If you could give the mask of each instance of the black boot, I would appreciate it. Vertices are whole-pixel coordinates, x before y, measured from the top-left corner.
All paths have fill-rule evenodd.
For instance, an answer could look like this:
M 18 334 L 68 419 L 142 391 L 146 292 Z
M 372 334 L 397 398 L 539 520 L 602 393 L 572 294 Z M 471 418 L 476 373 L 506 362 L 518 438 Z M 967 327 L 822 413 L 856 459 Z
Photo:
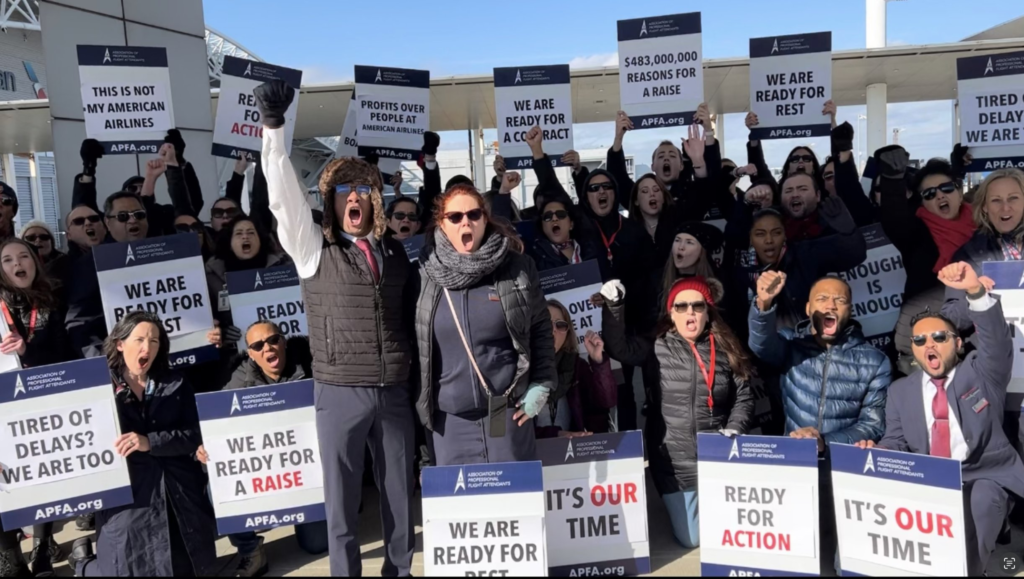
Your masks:
M 79 570 L 79 564 L 95 558 L 91 538 L 87 537 L 76 540 L 73 544 L 71 552 L 68 558 L 68 563 L 77 577 Z
M 39 538 L 33 538 L 33 549 L 31 555 L 31 564 L 32 574 L 36 577 L 51 577 L 53 574 L 53 566 L 51 561 L 50 544 L 50 540 L 41 541 Z
M 21 551 L 20 544 L 12 549 L 0 551 L 0 577 L 9 578 L 27 578 L 32 576 Z

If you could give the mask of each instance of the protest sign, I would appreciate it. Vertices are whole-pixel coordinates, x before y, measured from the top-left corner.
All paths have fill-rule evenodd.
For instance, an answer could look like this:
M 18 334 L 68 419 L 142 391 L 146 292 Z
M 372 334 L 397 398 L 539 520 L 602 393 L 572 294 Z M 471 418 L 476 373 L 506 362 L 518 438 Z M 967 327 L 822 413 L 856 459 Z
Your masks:
M 166 50 L 162 47 L 143 47 L 79 45 L 77 50 L 86 137 L 98 140 L 103 145 L 105 154 L 157 154 L 167 130 L 175 128 Z
M 961 472 L 961 463 L 957 460 L 878 449 L 862 450 L 851 445 L 831 444 L 832 479 L 840 566 L 844 573 L 865 576 L 920 575 L 931 576 L 966 576 L 966 561 Z
M 506 166 L 510 171 L 533 167 L 533 155 L 524 137 L 533 126 L 539 126 L 543 132 L 544 149 L 553 166 L 566 166 L 561 161 L 562 155 L 573 148 L 572 92 L 568 64 L 511 68 L 494 68 L 495 101 L 499 146 Z
M 0 520 L 5 531 L 131 504 L 133 499 L 126 461 L 115 452 L 114 441 L 121 435 L 109 369 L 104 357 L 83 360 L 0 374 Z
M 423 234 L 417 234 L 402 241 L 405 250 L 410 262 L 417 262 L 421 250 L 425 239 Z
M 599 267 L 594 259 L 577 264 L 565 266 L 540 272 L 541 289 L 546 299 L 559 301 L 569 312 L 577 338 L 580 355 L 587 357 L 586 350 L 583 344 L 586 332 L 593 331 L 600 334 L 602 330 L 602 309 L 592 305 L 589 298 L 600 291 L 602 284 Z M 618 362 L 613 361 L 613 368 L 619 368 Z
M 361 157 L 358 147 L 357 134 L 358 118 L 357 120 L 358 104 L 355 97 L 355 91 L 348 106 L 342 131 L 336 150 L 336 157 Z M 382 184 L 387 187 L 393 174 L 401 170 L 401 163 L 400 159 L 382 158 L 378 162 L 378 168 L 381 172 Z
M 17 353 L 13 352 L 10 354 L 0 354 L 0 373 L 8 372 L 14 370 L 22 369 L 20 358 Z M 0 341 L 10 333 L 10 328 L 6 320 L 6 316 L 0 316 Z
M 704 101 L 702 54 L 701 16 L 699 12 L 617 21 L 620 100 L 622 110 L 628 114 L 636 130 L 686 125 L 691 123 L 698 106 Z
M 759 124 L 750 130 L 750 140 L 827 136 L 831 133 L 830 118 L 822 115 L 823 106 L 832 96 L 832 75 L 831 32 L 819 32 L 775 37 L 751 38 L 749 42 L 750 60 L 750 110 L 758 116 Z
M 698 471 L 701 556 L 701 575 L 706 576 L 765 576 L 770 574 L 815 575 L 819 574 L 818 505 L 818 456 L 816 440 L 779 437 L 745 436 L 730 438 L 719 434 L 699 433 L 698 438 Z
M 285 141 L 288 153 L 290 152 L 300 94 L 302 71 L 275 65 L 228 56 L 224 56 L 212 147 L 212 155 L 231 158 L 243 158 L 254 163 L 262 153 L 263 125 L 253 89 L 266 82 L 282 80 L 295 89 L 295 97 L 285 114 Z
M 851 287 L 853 299 L 851 316 L 861 324 L 864 336 L 877 347 L 884 348 L 890 341 L 899 316 L 906 279 L 906 275 L 901 254 L 887 238 L 880 224 L 876 224 L 862 228 L 861 233 L 865 238 L 868 250 L 867 257 L 864 262 L 846 272 L 838 272 L 839 277 L 845 280 Z
M 544 524 L 545 506 L 542 467 L 539 461 L 510 463 L 499 463 L 425 468 L 422 473 L 423 555 L 425 575 L 429 577 L 456 576 L 548 576 Z
M 1020 407 L 1024 399 L 1024 261 L 1007 261 L 1005 262 L 983 262 L 981 274 L 990 278 L 996 283 L 994 292 L 998 294 L 1005 318 L 1009 326 L 1014 345 L 1014 356 L 1011 378 L 1007 388 L 1007 396 L 1006 409 L 1010 410 Z
M 129 242 L 102 244 L 94 248 L 92 252 L 96 267 L 107 328 L 108 332 L 126 315 L 134 311 L 149 311 L 159 316 L 170 339 L 170 360 L 172 367 L 195 365 L 218 357 L 217 349 L 207 341 L 207 332 L 214 327 L 201 251 L 197 237 L 193 234 L 179 234 Z
M 429 106 L 430 102 L 429 71 L 355 65 L 355 91 L 357 111 L 357 125 L 356 138 L 360 157 L 372 153 L 384 158 L 414 161 L 418 159 L 423 143 L 423 133 L 429 130 Z
M 209 457 L 207 466 L 218 531 L 222 535 L 325 520 L 322 466 L 315 423 L 314 388 L 311 380 L 196 395 L 196 400 L 205 449 Z
M 651 573 L 647 515 L 642 432 L 632 431 L 569 439 L 560 438 L 537 441 L 537 455 L 543 465 L 547 512 L 545 519 L 549 572 L 550 576 L 637 575 Z
M 233 324 L 244 332 L 252 323 L 263 320 L 276 323 L 285 337 L 296 335 L 308 335 L 308 326 L 299 278 L 294 265 L 290 265 L 227 273 L 227 281 Z M 244 334 L 239 343 L 239 351 L 245 351 L 247 346 Z
M 1024 51 L 1008 53 L 957 58 L 957 94 L 959 105 L 960 143 L 970 148 L 973 159 L 966 169 L 970 172 L 983 172 L 1009 167 L 1024 168 Z

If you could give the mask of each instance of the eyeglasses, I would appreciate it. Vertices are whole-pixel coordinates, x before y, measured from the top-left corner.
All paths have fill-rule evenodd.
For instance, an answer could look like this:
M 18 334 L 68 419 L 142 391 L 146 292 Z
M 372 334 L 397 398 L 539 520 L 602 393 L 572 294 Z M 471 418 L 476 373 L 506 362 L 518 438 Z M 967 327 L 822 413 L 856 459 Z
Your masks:
M 0 197 L 0 205 L 7 206 L 13 206 L 15 202 L 14 198 L 6 196 L 2 196 L 4 197 Z
M 147 219 L 147 212 L 144 210 L 131 211 L 133 212 L 126 211 L 122 211 L 115 214 L 106 215 L 108 219 L 115 219 L 121 223 L 126 223 L 133 218 L 137 221 L 142 221 Z
M 205 226 L 199 221 L 189 224 L 180 223 L 175 225 L 176 231 L 184 233 L 196 232 L 197 233 L 203 232 Z
M 88 223 L 93 224 L 99 223 L 101 219 L 101 216 L 97 214 L 98 215 L 92 215 L 81 217 L 77 217 L 71 220 L 72 225 L 80 227 L 84 225 L 88 220 Z
M 335 186 L 335 192 L 342 195 L 349 195 L 353 190 L 361 197 L 369 197 L 372 191 L 372 187 L 368 185 L 358 185 L 354 186 L 345 184 Z
M 393 218 L 399 221 L 405 220 L 407 219 L 411 222 L 419 222 L 419 215 L 415 213 L 398 212 L 394 212 L 392 215 Z
M 561 333 L 567 332 L 569 328 L 569 323 L 563 320 L 553 320 L 552 322 L 554 330 Z
M 464 217 L 468 218 L 470 222 L 476 222 L 482 219 L 483 214 L 483 210 L 479 208 L 464 212 L 453 212 L 445 214 L 445 218 L 449 220 L 452 224 L 457 225 L 461 223 Z
M 937 331 L 929 335 L 936 344 L 942 344 L 957 337 L 956 334 L 950 331 Z M 927 342 L 928 335 L 922 334 L 920 335 L 914 335 L 911 339 L 914 346 L 923 347 Z
M 248 348 L 255 352 L 259 352 L 263 351 L 265 345 L 269 345 L 272 347 L 279 345 L 284 340 L 284 336 L 280 334 L 273 334 L 263 339 L 249 344 Z
M 211 209 L 211 217 L 219 219 L 230 219 L 234 217 L 238 214 L 238 208 L 234 207 L 228 207 L 224 208 L 215 208 Z
M 791 163 L 801 162 L 808 163 L 813 163 L 814 157 L 810 155 L 794 155 L 789 158 L 788 162 Z
M 614 187 L 612 183 L 608 182 L 604 182 L 600 183 L 592 183 L 587 186 L 587 192 L 597 192 L 602 190 L 607 191 L 613 191 Z
M 956 184 L 950 180 L 935 187 L 931 187 L 923 190 L 921 193 L 922 200 L 929 201 L 935 198 L 939 192 L 946 194 L 953 194 L 956 190 Z
M 42 234 L 34 234 L 26 235 L 23 239 L 27 242 L 33 244 L 38 241 L 43 242 L 49 242 L 53 239 L 51 235 L 44 233 Z
M 698 314 L 706 312 L 707 304 L 705 301 L 698 301 L 696 302 L 677 302 L 673 304 L 673 309 L 675 312 L 680 314 L 688 312 L 692 308 L 693 312 Z
M 568 216 L 568 212 L 565 210 L 559 210 L 555 211 L 549 211 L 542 214 L 542 222 L 550 222 L 556 220 L 565 220 Z

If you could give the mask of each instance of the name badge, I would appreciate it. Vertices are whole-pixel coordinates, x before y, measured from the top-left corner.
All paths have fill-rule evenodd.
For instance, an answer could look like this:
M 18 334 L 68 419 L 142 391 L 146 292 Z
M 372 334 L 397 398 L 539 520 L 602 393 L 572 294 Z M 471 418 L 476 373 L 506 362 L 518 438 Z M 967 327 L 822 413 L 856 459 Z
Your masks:
M 966 400 L 970 400 L 978 396 L 979 390 L 977 387 L 972 387 L 970 390 L 961 396 L 961 399 Z
M 987 399 L 982 399 L 973 405 L 972 410 L 977 414 L 983 410 L 988 407 L 989 403 Z
M 219 291 L 218 298 L 218 312 L 225 312 L 230 311 L 231 307 L 230 306 L 229 293 L 226 289 Z

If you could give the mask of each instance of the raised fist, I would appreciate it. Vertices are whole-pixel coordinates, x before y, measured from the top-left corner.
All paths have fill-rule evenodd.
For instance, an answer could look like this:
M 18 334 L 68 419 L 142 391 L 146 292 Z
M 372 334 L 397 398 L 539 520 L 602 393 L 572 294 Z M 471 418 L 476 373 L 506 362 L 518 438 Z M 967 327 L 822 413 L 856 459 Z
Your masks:
M 499 191 L 502 194 L 507 194 L 519 187 L 521 181 L 521 177 L 519 173 L 515 171 L 508 171 L 503 174 Z
M 262 123 L 265 127 L 273 129 L 279 128 L 285 124 L 285 114 L 295 97 L 295 89 L 283 81 L 277 80 L 263 83 L 253 90 L 262 119 Z
M 836 196 L 831 196 L 822 200 L 819 206 L 819 213 L 823 221 L 836 232 L 840 234 L 851 234 L 856 229 L 856 225 L 852 217 L 844 203 Z
M 786 274 L 782 272 L 772 271 L 766 271 L 759 278 L 756 285 L 758 306 L 763 312 L 770 308 L 772 303 L 785 287 L 786 278 Z
M 950 288 L 965 291 L 969 294 L 976 294 L 981 292 L 983 288 L 991 287 L 993 281 L 986 278 L 980 278 L 972 266 L 965 262 L 956 262 L 948 265 L 939 272 L 938 277 L 939 281 Z
M 898 145 L 890 145 L 879 149 L 873 154 L 882 176 L 889 179 L 903 179 L 905 175 L 910 159 L 909 153 L 902 147 Z
M 91 176 L 95 175 L 95 171 L 97 164 L 97 160 L 103 157 L 104 151 L 103 146 L 95 139 L 84 139 L 81 145 L 80 154 L 83 162 L 84 174 Z
M 765 209 L 771 207 L 773 200 L 773 193 L 771 187 L 765 184 L 760 184 L 754 186 L 747 190 L 744 197 L 744 201 L 749 205 L 753 205 L 760 209 Z
M 745 120 L 745 125 L 749 130 L 759 125 L 759 121 L 758 116 L 751 111 L 746 114 Z
M 499 155 L 496 155 L 493 164 L 493 168 L 496 174 L 500 178 L 506 172 L 506 168 L 503 156 Z
M 633 129 L 633 124 L 629 117 L 625 112 L 621 110 L 617 112 L 616 121 L 616 132 L 615 134 L 616 138 L 621 140 L 626 132 Z
M 440 137 L 436 132 L 426 131 L 423 136 L 423 145 L 421 152 L 425 155 L 436 155 L 440 142 Z
M 543 136 L 543 130 L 538 126 L 534 126 L 525 134 L 525 139 L 530 148 L 535 152 L 542 150 Z

